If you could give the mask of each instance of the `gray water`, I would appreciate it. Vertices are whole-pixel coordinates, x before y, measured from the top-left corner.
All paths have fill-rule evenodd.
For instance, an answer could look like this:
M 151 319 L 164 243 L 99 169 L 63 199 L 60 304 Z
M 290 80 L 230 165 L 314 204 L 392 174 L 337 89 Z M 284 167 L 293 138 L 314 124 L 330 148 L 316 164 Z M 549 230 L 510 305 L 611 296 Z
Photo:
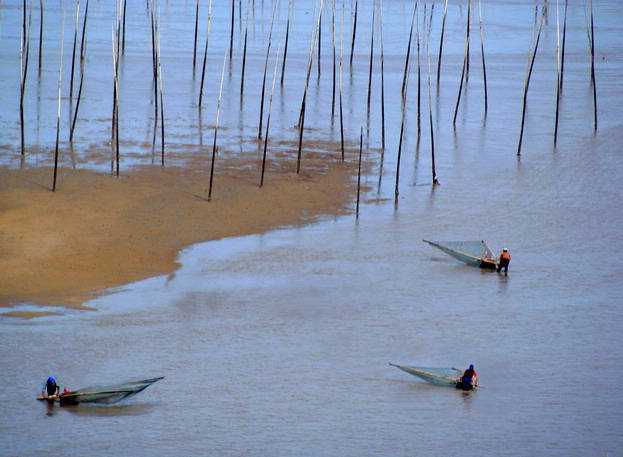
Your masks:
M 438 186 L 432 188 L 427 117 L 417 153 L 416 74 L 412 68 L 398 202 L 393 201 L 400 119 L 399 95 L 411 10 L 408 2 L 385 1 L 383 14 L 386 60 L 387 144 L 380 176 L 379 74 L 375 71 L 369 135 L 365 135 L 368 191 L 359 217 L 327 218 L 316 225 L 194 245 L 180 253 L 181 268 L 176 273 L 125 286 L 87 304 L 98 309 L 26 321 L 0 319 L 4 384 L 0 398 L 0 442 L 3 455 L 286 455 L 327 456 L 486 455 L 623 456 L 620 383 L 623 373 L 621 304 L 623 193 L 621 162 L 621 6 L 616 1 L 595 3 L 599 129 L 594 133 L 589 59 L 583 7 L 570 7 L 559 143 L 552 147 L 556 75 L 555 5 L 551 5 L 530 88 L 522 159 L 516 157 L 523 86 L 535 6 L 511 1 L 486 2 L 484 11 L 490 110 L 484 120 L 479 54 L 473 50 L 470 78 L 455 131 L 452 120 L 462 61 L 465 5 L 449 4 L 440 91 L 432 83 Z M 191 94 L 197 91 L 185 75 L 192 71 L 193 2 L 168 3 L 162 52 L 181 63 L 163 69 L 171 114 L 169 147 L 180 154 L 202 152 Z M 238 59 L 225 79 L 222 116 L 224 153 L 247 152 L 257 127 L 258 104 L 270 2 L 254 2 L 252 63 L 244 103 L 240 111 Z M 276 93 L 271 132 L 286 142 L 296 138 L 295 121 L 302 91 L 313 9 L 297 4 L 286 72 L 293 80 Z M 70 388 L 162 375 L 166 378 L 127 402 L 111 406 L 46 407 L 33 399 L 49 374 Z M 371 6 L 361 4 L 354 71 L 344 68 L 347 139 L 356 144 L 365 106 Z M 81 124 L 75 147 L 76 167 L 108 168 L 107 161 L 90 161 L 90 151 L 107 144 L 111 82 L 103 73 L 91 83 L 92 119 Z M 497 251 L 506 246 L 513 256 L 508 276 L 467 267 L 422 243 L 421 239 L 484 239 Z M 318 86 L 313 72 L 306 121 L 310 137 L 339 141 L 339 121 L 331 129 L 330 21 L 323 17 L 323 70 Z M 430 385 L 390 366 L 387 362 L 429 366 L 476 366 L 484 389 L 468 394 Z M 121 118 L 126 122 L 124 167 L 152 160 L 148 94 Z M 5 63 L 19 45 L 19 4 L 4 1 L 2 19 L 2 106 L 16 106 L 15 75 Z M 56 120 L 32 115 L 29 121 L 40 137 L 30 140 L 26 166 L 50 163 Z M 4 164 L 19 166 L 19 129 L 14 110 L 1 115 Z M 229 25 L 216 24 L 210 92 L 216 92 Z M 437 49 L 443 4 L 434 4 L 431 49 Z M 149 49 L 126 45 L 126 53 L 149 67 Z M 55 113 L 54 88 L 37 106 Z M 100 27 L 104 38 L 113 20 L 102 3 L 94 3 L 108 22 Z M 208 152 L 212 141 L 212 118 L 202 125 Z M 280 34 L 288 7 L 284 1 L 279 8 Z M 111 43 L 102 40 L 92 52 L 107 53 Z M 228 19 L 224 4 L 212 12 Z M 136 20 L 146 22 L 145 10 L 138 10 Z M 126 81 L 136 72 L 127 62 Z M 202 113 L 215 113 L 213 102 Z

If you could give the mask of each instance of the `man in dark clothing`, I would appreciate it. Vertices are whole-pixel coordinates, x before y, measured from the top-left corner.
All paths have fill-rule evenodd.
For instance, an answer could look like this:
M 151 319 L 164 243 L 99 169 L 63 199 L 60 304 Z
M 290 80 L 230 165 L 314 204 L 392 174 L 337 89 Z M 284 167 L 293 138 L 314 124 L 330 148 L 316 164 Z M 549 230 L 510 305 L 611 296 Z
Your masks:
M 470 365 L 468 369 L 465 370 L 460 380 L 457 384 L 457 388 L 466 391 L 471 390 L 475 387 L 472 386 L 472 379 L 477 376 L 473 365 Z
M 507 272 L 511 257 L 506 248 L 504 248 L 502 253 L 500 254 L 500 258 L 499 263 L 497 268 L 497 272 L 501 272 L 501 271 L 503 267 L 506 274 Z
M 53 377 L 49 377 L 46 382 L 45 390 L 47 390 L 47 396 L 51 396 L 55 395 L 60 394 L 60 386 L 58 385 Z

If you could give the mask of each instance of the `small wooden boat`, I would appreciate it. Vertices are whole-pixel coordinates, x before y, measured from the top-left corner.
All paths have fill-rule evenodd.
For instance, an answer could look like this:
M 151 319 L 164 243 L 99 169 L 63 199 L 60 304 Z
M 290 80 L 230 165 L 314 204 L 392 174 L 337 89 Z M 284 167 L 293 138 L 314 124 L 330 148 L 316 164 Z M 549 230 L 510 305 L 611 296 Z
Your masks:
M 422 240 L 458 260 L 470 265 L 485 269 L 495 270 L 498 264 L 498 260 L 492 250 L 488 247 L 484 241 L 434 241 Z
M 420 378 L 434 385 L 446 387 L 452 387 L 459 388 L 460 380 L 462 374 L 462 370 L 455 368 L 444 368 L 422 367 L 414 367 L 394 364 L 390 363 L 389 365 L 396 367 L 403 371 Z M 474 391 L 478 387 L 473 387 Z
M 58 400 L 59 396 L 57 395 L 53 395 L 49 396 L 47 395 L 43 395 L 36 398 L 36 399 L 40 401 L 45 401 L 49 404 L 53 404 Z
M 49 403 L 53 403 L 58 400 L 61 405 L 76 405 L 82 403 L 112 404 L 135 395 L 141 392 L 154 383 L 164 378 L 163 377 L 152 378 L 106 386 L 98 386 L 88 387 L 75 391 L 69 392 L 65 392 L 59 395 L 37 397 L 38 400 L 44 400 Z

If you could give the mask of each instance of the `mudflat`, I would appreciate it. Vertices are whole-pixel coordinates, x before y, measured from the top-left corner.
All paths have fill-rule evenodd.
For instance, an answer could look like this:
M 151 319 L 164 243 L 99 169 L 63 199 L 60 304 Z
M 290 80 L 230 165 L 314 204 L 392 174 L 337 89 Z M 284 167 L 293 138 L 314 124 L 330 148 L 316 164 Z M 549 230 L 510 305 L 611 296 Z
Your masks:
M 176 257 L 181 249 L 191 244 L 233 236 L 260 233 L 276 228 L 310 223 L 322 216 L 345 214 L 352 210 L 356 181 L 350 178 L 356 173 L 356 163 L 316 159 L 308 162 L 299 175 L 291 163 L 273 166 L 260 189 L 257 162 L 222 161 L 214 178 L 212 197 L 208 202 L 209 168 L 196 166 L 172 167 L 144 166 L 124 172 L 117 178 L 108 173 L 66 168 L 59 170 L 56 192 L 51 191 L 53 169 L 48 167 L 14 169 L 0 167 L 0 306 L 7 311 L 2 314 L 26 317 L 49 313 L 11 312 L 10 307 L 25 303 L 66 307 L 87 309 L 85 302 L 113 287 L 155 276 L 174 272 L 177 268 Z

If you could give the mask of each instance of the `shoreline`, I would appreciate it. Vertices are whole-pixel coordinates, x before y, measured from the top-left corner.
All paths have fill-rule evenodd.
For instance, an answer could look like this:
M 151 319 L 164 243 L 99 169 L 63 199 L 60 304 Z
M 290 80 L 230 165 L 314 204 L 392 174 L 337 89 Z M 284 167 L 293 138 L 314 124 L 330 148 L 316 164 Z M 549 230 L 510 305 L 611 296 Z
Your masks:
M 207 201 L 209 170 L 207 166 L 166 167 L 142 166 L 125 172 L 118 178 L 92 171 L 59 168 L 57 191 L 51 192 L 52 167 L 42 167 L 18 169 L 0 168 L 0 316 L 28 318 L 59 313 L 55 311 L 10 311 L 13 307 L 26 304 L 64 308 L 93 310 L 84 305 L 90 299 L 107 294 L 108 289 L 176 271 L 179 267 L 177 256 L 182 249 L 195 243 L 259 233 L 279 228 L 306 225 L 326 216 L 351 214 L 356 185 L 357 162 L 338 162 L 321 158 L 306 158 L 305 167 L 298 176 L 290 163 L 276 162 L 267 170 L 264 185 L 260 190 L 257 161 L 219 159 L 220 173 L 215 174 L 211 201 Z

